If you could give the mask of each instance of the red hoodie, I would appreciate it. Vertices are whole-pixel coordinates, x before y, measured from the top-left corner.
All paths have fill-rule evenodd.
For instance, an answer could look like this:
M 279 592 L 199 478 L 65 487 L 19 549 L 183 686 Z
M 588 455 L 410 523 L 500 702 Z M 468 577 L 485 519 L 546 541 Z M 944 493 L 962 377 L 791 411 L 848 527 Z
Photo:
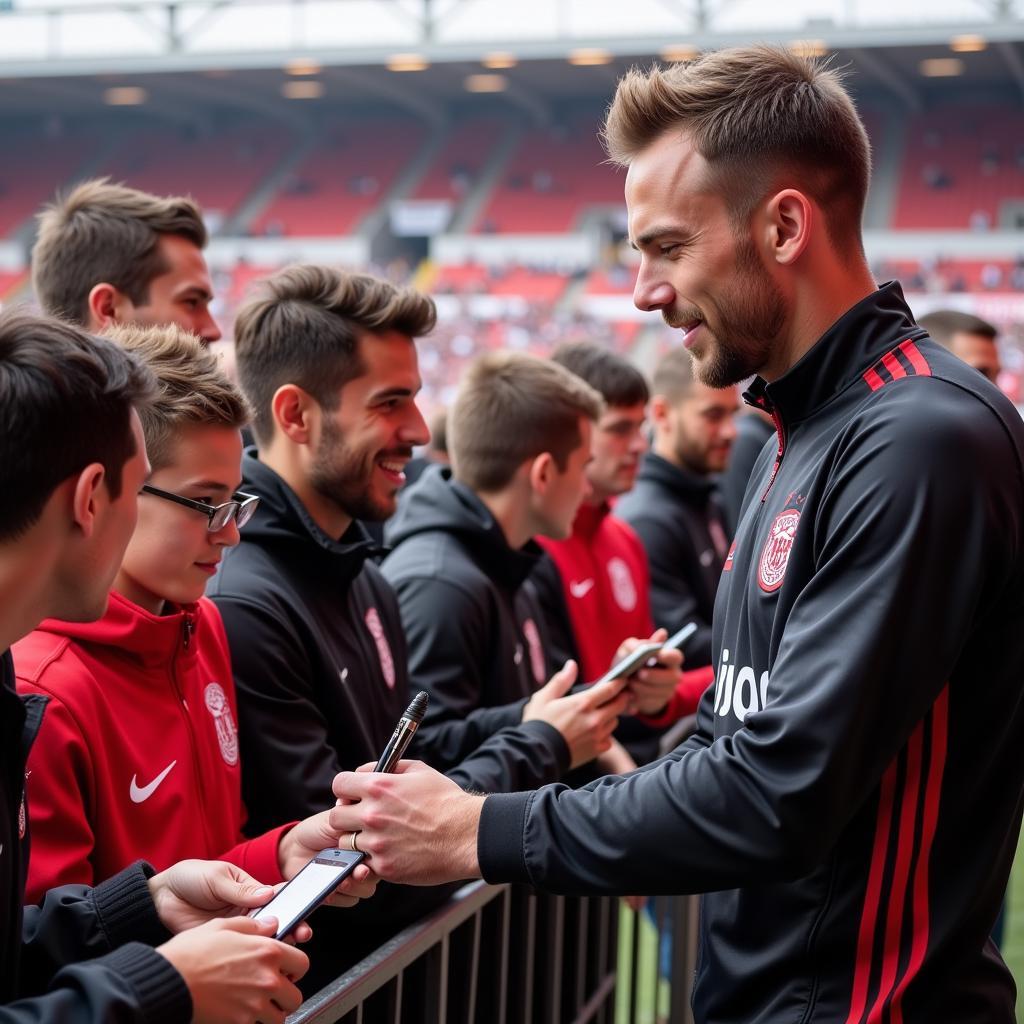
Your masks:
M 580 659 L 580 678 L 590 681 L 600 677 L 610 666 L 621 642 L 629 637 L 645 638 L 654 631 L 649 598 L 649 572 L 646 554 L 639 537 L 628 524 L 612 515 L 608 504 L 580 506 L 569 538 L 557 541 L 542 537 L 536 538 L 558 570 Z M 680 680 L 670 702 L 658 717 L 641 716 L 643 721 L 652 726 L 663 727 L 694 711 L 701 695 L 713 679 L 713 670 L 709 668 L 680 672 Z
M 40 733 L 28 759 L 26 788 L 33 837 L 25 901 L 37 903 L 48 888 L 69 883 L 97 884 L 141 857 L 161 870 L 185 858 L 223 859 L 243 868 L 263 883 L 281 882 L 277 856 L 278 842 L 291 823 L 246 842 L 240 834 L 245 815 L 241 799 L 236 699 L 226 639 L 218 610 L 205 598 L 170 615 L 155 616 L 112 591 L 107 612 L 101 620 L 86 624 L 49 620 L 13 647 L 18 692 L 49 696 Z

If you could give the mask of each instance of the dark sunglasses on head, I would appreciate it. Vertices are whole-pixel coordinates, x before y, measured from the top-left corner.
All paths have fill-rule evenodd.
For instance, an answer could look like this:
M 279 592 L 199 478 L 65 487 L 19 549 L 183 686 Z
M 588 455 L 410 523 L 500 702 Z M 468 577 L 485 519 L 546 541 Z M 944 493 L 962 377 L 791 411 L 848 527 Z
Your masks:
M 259 503 L 260 497 L 238 491 L 230 501 L 214 506 L 188 498 L 146 484 L 141 487 L 141 493 L 147 493 L 201 512 L 208 517 L 208 532 L 217 532 L 223 529 L 233 520 L 239 528 L 243 527 L 251 518 Z

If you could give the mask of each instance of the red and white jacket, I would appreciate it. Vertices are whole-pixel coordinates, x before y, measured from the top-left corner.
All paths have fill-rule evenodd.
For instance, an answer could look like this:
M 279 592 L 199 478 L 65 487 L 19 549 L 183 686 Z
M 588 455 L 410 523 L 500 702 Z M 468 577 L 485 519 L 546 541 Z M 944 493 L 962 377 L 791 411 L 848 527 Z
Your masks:
M 28 760 L 26 790 L 33 837 L 25 900 L 36 903 L 49 888 L 69 883 L 97 884 L 141 857 L 161 870 L 185 858 L 220 859 L 234 863 L 268 885 L 281 881 L 277 855 L 278 842 L 291 823 L 244 842 L 236 699 L 224 629 L 217 609 L 206 597 L 169 615 L 155 616 L 113 591 L 106 615 L 95 623 L 77 623 L 49 620 L 13 647 L 18 692 L 49 697 L 41 728 Z
M 598 678 L 609 668 L 622 641 L 629 637 L 647 638 L 654 630 L 649 596 L 650 579 L 646 553 L 638 536 L 631 526 L 612 515 L 607 502 L 597 506 L 582 504 L 575 518 L 570 538 L 558 541 L 536 537 L 551 561 L 540 563 L 531 578 L 539 593 L 558 658 L 573 657 L 579 661 L 581 678 L 589 682 Z M 701 696 L 715 676 L 709 667 L 680 673 L 680 681 L 669 704 L 658 718 L 643 717 L 643 721 L 660 728 L 694 712 Z

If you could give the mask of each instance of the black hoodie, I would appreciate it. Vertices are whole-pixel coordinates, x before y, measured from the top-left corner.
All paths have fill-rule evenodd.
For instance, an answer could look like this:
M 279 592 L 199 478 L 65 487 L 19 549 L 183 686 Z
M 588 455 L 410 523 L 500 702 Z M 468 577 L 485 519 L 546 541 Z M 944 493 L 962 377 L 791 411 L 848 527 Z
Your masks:
M 453 765 L 495 731 L 512 726 L 519 732 L 524 704 L 550 674 L 541 633 L 542 619 L 526 579 L 542 552 L 533 542 L 520 550 L 512 549 L 490 511 L 470 489 L 452 479 L 448 467 L 427 468 L 416 485 L 404 492 L 397 512 L 385 531 L 387 542 L 395 548 L 382 564 L 384 575 L 396 590 L 409 648 L 409 670 L 415 685 L 431 694 L 427 714 L 413 743 L 420 756 L 434 764 Z M 534 722 L 536 785 L 560 778 L 569 768 L 569 749 L 559 732 L 545 723 Z
M 220 570 L 207 589 L 225 623 L 238 697 L 243 790 L 248 816 L 246 831 L 252 835 L 333 806 L 332 781 L 337 773 L 377 759 L 410 699 L 406 647 L 394 593 L 371 558 L 378 550 L 358 522 L 336 541 L 323 532 L 288 485 L 249 449 L 243 460 L 244 489 L 261 497 L 258 511 L 241 532 L 241 544 L 226 551 Z M 447 893 L 382 886 L 373 900 L 343 912 L 325 911 L 345 934 L 343 946 L 333 934 L 334 958 L 302 983 L 305 992 L 369 951 Z M 479 749 L 468 750 L 462 763 L 443 766 L 457 783 L 474 791 L 499 792 L 538 784 L 534 761 L 535 736 L 550 728 L 539 722 L 528 729 L 506 730 Z
M 651 581 L 650 593 L 652 614 L 655 623 L 673 633 L 691 621 L 698 623 L 698 631 L 685 646 L 686 666 L 690 670 L 711 664 L 711 623 L 716 591 L 727 551 L 727 533 L 712 479 L 681 469 L 653 452 L 644 457 L 634 488 L 619 499 L 615 506 L 615 515 L 630 524 L 639 536 L 647 554 Z

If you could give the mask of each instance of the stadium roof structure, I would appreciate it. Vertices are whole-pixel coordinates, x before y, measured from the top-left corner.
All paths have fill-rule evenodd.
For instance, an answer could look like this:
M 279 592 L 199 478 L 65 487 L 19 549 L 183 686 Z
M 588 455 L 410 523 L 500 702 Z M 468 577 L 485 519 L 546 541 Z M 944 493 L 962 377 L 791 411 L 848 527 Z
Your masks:
M 455 0 L 0 0 L 0 116 L 98 112 L 112 105 L 141 105 L 148 116 L 187 120 L 196 104 L 302 121 L 315 105 L 294 100 L 322 100 L 333 106 L 387 103 L 434 121 L 444 121 L 454 104 L 472 103 L 476 94 L 498 95 L 540 124 L 550 118 L 552 103 L 609 96 L 619 75 L 633 63 L 687 59 L 703 50 L 758 41 L 781 43 L 812 54 L 832 54 L 837 65 L 850 67 L 855 88 L 876 93 L 911 110 L 925 109 L 934 95 L 947 100 L 954 89 L 992 90 L 1024 102 L 1024 25 L 1016 0 L 906 0 L 895 6 L 878 0 L 798 0 L 773 8 L 746 0 Z

